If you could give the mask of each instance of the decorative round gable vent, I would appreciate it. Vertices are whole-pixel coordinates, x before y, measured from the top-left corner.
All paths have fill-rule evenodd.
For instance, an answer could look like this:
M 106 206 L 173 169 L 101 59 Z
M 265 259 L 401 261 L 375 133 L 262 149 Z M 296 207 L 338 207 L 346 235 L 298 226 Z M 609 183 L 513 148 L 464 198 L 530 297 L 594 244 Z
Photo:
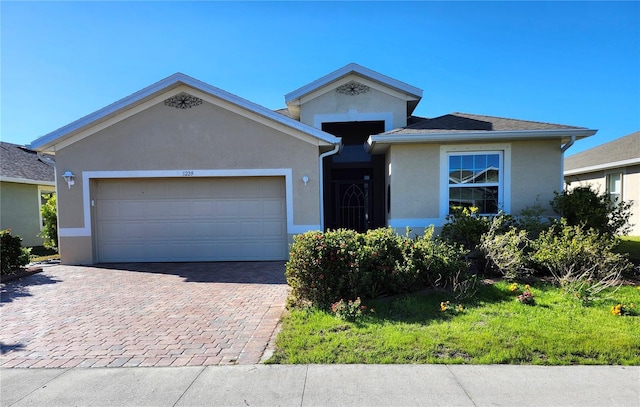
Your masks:
M 339 93 L 349 95 L 351 96 L 369 92 L 369 87 L 355 81 L 351 81 L 347 83 L 336 88 L 336 92 Z
M 179 109 L 185 109 L 193 107 L 202 104 L 202 99 L 195 97 L 184 92 L 167 99 L 163 102 L 166 106 L 173 107 Z

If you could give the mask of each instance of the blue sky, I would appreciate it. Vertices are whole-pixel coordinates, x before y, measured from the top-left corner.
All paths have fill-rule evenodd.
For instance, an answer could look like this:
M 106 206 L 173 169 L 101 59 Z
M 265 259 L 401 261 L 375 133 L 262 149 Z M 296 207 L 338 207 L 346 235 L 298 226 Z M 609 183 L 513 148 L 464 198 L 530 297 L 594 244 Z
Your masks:
M 414 114 L 430 118 L 457 111 L 572 125 L 600 129 L 595 136 L 578 142 L 568 153 L 572 154 L 640 129 L 640 2 L 225 2 L 0 2 L 1 25 L 1 140 L 26 145 L 35 139 L 178 71 L 272 109 L 284 107 L 284 95 L 352 61 L 424 90 L 423 98 Z

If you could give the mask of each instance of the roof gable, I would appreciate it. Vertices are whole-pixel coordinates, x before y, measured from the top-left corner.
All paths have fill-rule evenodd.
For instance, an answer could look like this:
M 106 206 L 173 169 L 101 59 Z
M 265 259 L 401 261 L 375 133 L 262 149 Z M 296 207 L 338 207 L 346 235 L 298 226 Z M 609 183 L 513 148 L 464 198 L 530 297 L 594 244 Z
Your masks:
M 176 73 L 143 89 L 113 103 L 95 112 L 81 118 L 32 142 L 30 147 L 40 151 L 46 150 L 84 131 L 116 117 L 121 114 L 135 112 L 135 108 L 142 106 L 148 102 L 155 104 L 168 97 L 168 92 L 172 92 L 178 95 L 187 87 L 196 91 L 202 96 L 213 97 L 263 119 L 273 124 L 284 128 L 291 132 L 300 132 L 316 140 L 319 145 L 332 145 L 340 143 L 340 139 L 322 131 L 277 113 L 264 107 L 181 73 Z
M 18 145 L 5 142 L 0 142 L 0 181 L 21 182 L 48 185 L 53 185 L 55 178 L 54 170 L 53 166 L 46 163 L 38 157 L 37 152 Z
M 411 114 L 421 99 L 423 90 L 354 63 L 351 63 L 320 78 L 285 95 L 285 102 L 288 107 L 291 116 L 297 119 L 300 115 L 298 106 L 301 104 L 304 98 L 312 94 L 320 92 L 334 90 L 336 83 L 342 81 L 340 88 L 345 87 L 345 90 L 341 90 L 341 93 L 349 92 L 348 86 L 354 87 L 354 91 L 357 91 L 356 87 L 363 85 L 358 82 L 356 78 L 361 78 L 372 84 L 376 84 L 393 92 L 402 95 L 407 102 L 407 117 Z M 345 81 L 344 79 L 350 76 L 355 79 L 352 81 Z

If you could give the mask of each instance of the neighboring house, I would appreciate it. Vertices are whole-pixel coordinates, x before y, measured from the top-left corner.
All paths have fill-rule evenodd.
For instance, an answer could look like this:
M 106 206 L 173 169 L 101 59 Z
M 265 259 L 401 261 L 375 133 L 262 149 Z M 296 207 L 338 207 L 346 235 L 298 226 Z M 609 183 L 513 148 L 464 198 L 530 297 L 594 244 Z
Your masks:
M 442 227 L 451 205 L 475 205 L 487 214 L 502 210 L 515 213 L 539 200 L 547 203 L 562 186 L 563 151 L 576 140 L 595 134 L 593 129 L 459 113 L 426 120 L 411 115 L 422 97 L 423 90 L 355 64 L 349 64 L 284 96 L 287 108 L 275 112 L 185 75 L 177 73 L 32 142 L 32 149 L 56 153 L 58 190 L 59 245 L 63 263 L 150 261 L 285 260 L 293 235 L 312 230 L 344 227 L 359 230 L 389 225 L 403 232 L 407 226 L 418 234 L 431 224 Z M 74 175 L 74 185 L 67 185 L 61 174 Z
M 38 236 L 43 226 L 40 208 L 43 202 L 43 195 L 55 193 L 54 172 L 53 162 L 50 157 L 39 158 L 35 151 L 15 144 L 0 142 L 0 229 L 11 229 L 13 235 L 20 236 L 24 247 L 43 246 L 43 239 Z
M 640 236 L 640 131 L 628 135 L 603 144 L 565 158 L 565 166 L 564 171 L 565 181 L 569 188 L 582 185 L 591 185 L 598 193 L 607 192 L 614 200 L 633 201 L 631 209 L 632 215 L 630 222 L 633 226 L 630 235 Z

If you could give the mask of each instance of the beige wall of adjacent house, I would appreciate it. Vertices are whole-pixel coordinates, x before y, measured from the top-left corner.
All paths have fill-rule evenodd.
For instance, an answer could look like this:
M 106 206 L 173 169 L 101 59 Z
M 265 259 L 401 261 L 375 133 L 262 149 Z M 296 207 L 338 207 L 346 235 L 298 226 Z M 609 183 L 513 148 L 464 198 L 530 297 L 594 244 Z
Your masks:
M 397 222 L 406 218 L 418 224 L 421 218 L 440 227 L 444 219 L 440 209 L 441 146 L 436 144 L 410 145 L 392 145 L 387 153 L 387 165 L 391 172 L 388 177 L 391 187 L 391 206 L 387 222 L 396 226 L 397 230 L 403 231 L 405 227 Z M 537 202 L 547 209 L 545 215 L 553 215 L 548 203 L 554 196 L 553 192 L 561 190 L 561 159 L 560 142 L 556 141 L 523 141 L 495 144 L 509 147 L 510 153 L 510 173 L 511 183 L 509 195 L 511 214 L 519 214 L 522 209 L 532 206 Z M 465 143 L 466 151 L 474 151 L 473 144 Z M 411 227 L 418 233 L 422 233 L 423 227 Z M 476 144 L 479 151 L 488 144 Z
M 64 182 L 59 180 L 59 222 L 61 228 L 85 228 L 83 213 L 83 189 L 82 172 L 87 171 L 181 170 L 239 169 L 292 169 L 293 187 L 293 223 L 301 225 L 319 225 L 318 146 L 204 101 L 204 104 L 188 109 L 178 109 L 159 104 L 152 107 L 65 147 L 55 152 L 58 172 L 71 171 L 76 175 L 75 184 L 70 190 Z M 66 263 L 89 263 L 93 261 L 91 237 L 60 238 L 60 248 L 63 259 Z M 307 186 L 301 180 L 304 175 L 310 178 Z
M 12 235 L 22 237 L 22 247 L 43 246 L 43 239 L 37 236 L 41 230 L 40 225 L 40 195 L 38 185 L 9 182 L 0 182 L 0 206 L 1 210 L 0 221 L 0 229 L 12 229 Z M 46 187 L 51 190 L 54 187 Z
M 315 114 L 325 115 L 329 114 L 348 115 L 350 110 L 352 114 L 390 113 L 392 118 L 389 129 L 406 126 L 407 106 L 406 100 L 401 98 L 399 94 L 395 96 L 370 87 L 368 92 L 355 95 L 348 95 L 336 92 L 335 88 L 341 84 L 353 80 L 364 84 L 375 85 L 358 77 L 351 77 L 333 85 L 331 90 L 317 96 L 312 95 L 308 98 L 303 98 L 302 104 L 300 108 L 300 121 L 311 126 L 315 126 Z M 363 118 L 349 117 L 326 120 L 334 122 L 345 121 L 363 121 Z M 381 120 L 379 116 L 370 120 Z
M 640 236 L 640 165 L 636 165 L 620 168 L 615 168 L 575 175 L 564 177 L 569 189 L 579 186 L 590 185 L 599 193 L 603 193 L 607 191 L 607 174 L 622 173 L 622 200 L 626 202 L 633 201 L 631 209 L 632 216 L 629 221 L 632 226 L 632 228 L 629 234 L 633 236 Z

